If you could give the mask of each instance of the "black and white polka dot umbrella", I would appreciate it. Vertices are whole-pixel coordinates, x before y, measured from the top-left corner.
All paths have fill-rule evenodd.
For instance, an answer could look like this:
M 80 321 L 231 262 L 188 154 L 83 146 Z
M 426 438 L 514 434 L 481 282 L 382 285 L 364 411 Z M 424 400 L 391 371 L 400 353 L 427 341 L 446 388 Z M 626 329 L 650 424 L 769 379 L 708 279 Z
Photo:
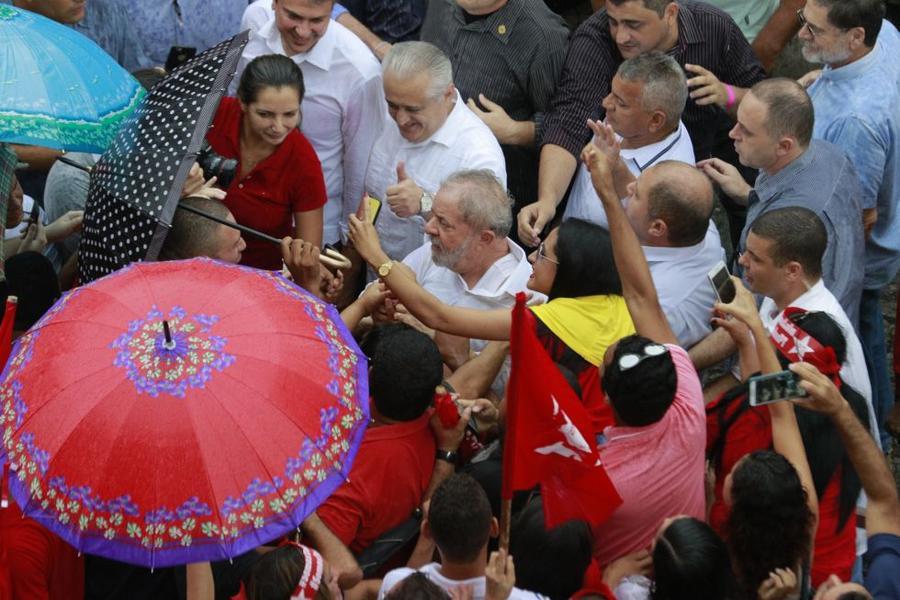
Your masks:
M 154 86 L 140 106 L 122 127 L 114 141 L 93 168 L 86 208 L 78 260 L 81 282 L 88 283 L 135 261 L 156 259 L 169 230 L 182 188 L 218 106 L 234 74 L 249 32 L 245 32 L 212 48 L 191 60 Z

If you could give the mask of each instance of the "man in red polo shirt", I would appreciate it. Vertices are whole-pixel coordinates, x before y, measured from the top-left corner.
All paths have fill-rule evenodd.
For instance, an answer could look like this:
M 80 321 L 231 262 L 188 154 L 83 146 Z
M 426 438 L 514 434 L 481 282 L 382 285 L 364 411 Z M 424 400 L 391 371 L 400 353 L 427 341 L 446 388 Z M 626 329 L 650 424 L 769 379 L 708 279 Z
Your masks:
M 410 517 L 422 501 L 430 482 L 436 458 L 453 458 L 440 453 L 429 425 L 435 388 L 442 380 L 442 359 L 434 342 L 424 334 L 402 324 L 389 324 L 373 330 L 361 345 L 370 359 L 369 376 L 372 420 L 366 432 L 347 481 L 339 488 L 316 510 L 319 516 L 336 536 L 357 555 L 382 534 Z

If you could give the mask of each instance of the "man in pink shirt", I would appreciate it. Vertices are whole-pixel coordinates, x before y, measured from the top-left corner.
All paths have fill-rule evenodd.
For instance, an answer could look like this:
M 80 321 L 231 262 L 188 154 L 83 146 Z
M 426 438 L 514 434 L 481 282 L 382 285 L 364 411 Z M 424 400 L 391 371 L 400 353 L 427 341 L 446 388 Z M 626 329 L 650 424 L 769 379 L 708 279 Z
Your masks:
M 704 475 L 706 420 L 701 384 L 687 352 L 679 346 L 670 344 L 660 345 L 637 335 L 619 341 L 612 363 L 606 369 L 602 380 L 605 393 L 614 410 L 616 425 L 605 429 L 606 440 L 599 448 L 602 461 L 623 502 L 610 519 L 595 530 L 595 557 L 604 565 L 625 554 L 649 547 L 662 521 L 669 516 L 684 515 L 705 519 Z M 630 368 L 622 368 L 643 357 L 642 361 Z

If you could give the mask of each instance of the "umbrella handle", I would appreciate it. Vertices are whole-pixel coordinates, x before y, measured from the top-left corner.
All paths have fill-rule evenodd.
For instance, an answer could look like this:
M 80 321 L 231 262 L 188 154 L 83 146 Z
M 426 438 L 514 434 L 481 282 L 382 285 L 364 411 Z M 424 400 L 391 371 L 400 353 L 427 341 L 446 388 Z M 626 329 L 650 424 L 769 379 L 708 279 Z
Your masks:
M 240 231 L 280 246 L 282 240 L 269 235 L 257 230 L 238 223 L 226 220 L 190 206 L 179 204 L 177 208 L 188 211 L 226 226 L 236 229 Z M 319 261 L 327 267 L 341 269 L 345 269 L 351 267 L 351 262 L 344 256 L 333 249 L 326 246 L 319 256 Z

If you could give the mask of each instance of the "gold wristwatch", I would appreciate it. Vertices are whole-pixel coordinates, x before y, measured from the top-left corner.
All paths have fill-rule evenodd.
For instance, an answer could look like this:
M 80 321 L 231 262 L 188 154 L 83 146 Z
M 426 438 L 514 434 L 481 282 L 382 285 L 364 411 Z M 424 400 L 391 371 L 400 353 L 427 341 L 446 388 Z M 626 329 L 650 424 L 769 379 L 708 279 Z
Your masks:
M 381 279 L 387 277 L 390 273 L 394 265 L 394 260 L 389 261 L 384 263 L 379 266 L 377 270 L 378 275 Z

